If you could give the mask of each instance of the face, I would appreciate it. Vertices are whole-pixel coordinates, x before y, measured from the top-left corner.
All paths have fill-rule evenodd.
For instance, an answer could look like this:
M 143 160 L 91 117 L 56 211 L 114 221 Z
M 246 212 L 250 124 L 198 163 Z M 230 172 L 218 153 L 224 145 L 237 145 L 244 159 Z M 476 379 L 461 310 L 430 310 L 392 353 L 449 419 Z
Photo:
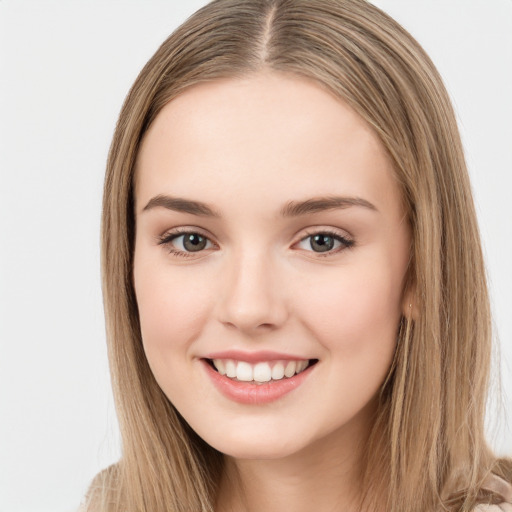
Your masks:
M 208 443 L 225 454 L 242 458 L 281 458 L 326 440 L 343 437 L 353 442 L 369 428 L 374 399 L 389 370 L 395 348 L 399 321 L 405 306 L 403 286 L 410 250 L 410 235 L 392 165 L 376 136 L 359 116 L 312 81 L 288 75 L 265 73 L 193 86 L 162 109 L 143 140 L 136 168 L 136 230 L 134 281 L 146 356 L 159 386 L 193 429 Z

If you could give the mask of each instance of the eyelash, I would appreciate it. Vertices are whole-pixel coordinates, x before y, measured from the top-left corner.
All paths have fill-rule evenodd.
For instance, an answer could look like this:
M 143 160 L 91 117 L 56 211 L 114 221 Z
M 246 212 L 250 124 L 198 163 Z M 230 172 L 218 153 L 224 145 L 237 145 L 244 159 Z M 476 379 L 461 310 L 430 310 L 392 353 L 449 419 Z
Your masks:
M 182 236 L 192 234 L 196 234 L 208 240 L 211 244 L 215 245 L 209 238 L 198 231 L 186 228 L 177 228 L 171 233 L 167 233 L 160 237 L 159 238 L 159 245 L 166 246 L 167 250 L 174 256 L 186 258 L 194 257 L 194 252 L 187 252 L 174 249 L 171 243 L 176 239 Z
M 189 252 L 177 250 L 172 247 L 172 242 L 176 239 L 185 235 L 196 234 L 208 240 L 212 245 L 216 245 L 209 238 L 198 231 L 185 228 L 178 228 L 171 233 L 167 233 L 160 237 L 158 244 L 166 247 L 171 255 L 184 258 L 194 257 L 194 252 Z M 312 252 L 318 257 L 328 257 L 350 248 L 354 247 L 355 241 L 340 235 L 340 234 L 328 229 L 311 232 L 307 232 L 306 236 L 302 237 L 295 245 L 317 235 L 323 235 L 331 237 L 342 244 L 342 247 L 335 250 L 331 250 L 323 252 L 307 251 Z M 203 251 L 197 251 L 198 253 Z
M 311 232 L 306 231 L 306 236 L 301 238 L 298 243 L 305 241 L 307 239 L 317 235 L 323 235 L 331 237 L 336 241 L 340 242 L 343 245 L 337 249 L 333 250 L 325 251 L 324 253 L 320 252 L 310 251 L 307 252 L 312 252 L 318 257 L 328 257 L 350 248 L 352 248 L 355 244 L 355 240 L 347 238 L 332 230 L 326 229 L 317 231 Z

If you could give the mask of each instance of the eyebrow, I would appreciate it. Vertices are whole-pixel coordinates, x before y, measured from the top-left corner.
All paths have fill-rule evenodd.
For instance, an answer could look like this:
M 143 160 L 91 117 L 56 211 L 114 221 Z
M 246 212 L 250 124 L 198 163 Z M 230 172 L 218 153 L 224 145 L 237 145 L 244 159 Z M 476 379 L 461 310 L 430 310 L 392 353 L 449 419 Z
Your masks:
M 365 208 L 374 211 L 378 211 L 374 205 L 365 199 L 356 197 L 329 196 L 327 197 L 318 197 L 300 201 L 288 201 L 279 212 L 282 217 L 296 217 L 307 214 L 316 213 L 323 211 L 335 209 L 343 209 L 355 206 Z M 193 200 L 165 195 L 157 195 L 148 202 L 142 211 L 147 211 L 158 207 L 162 207 L 174 211 L 192 214 L 200 216 L 220 218 L 222 216 L 216 210 L 206 203 Z
M 371 203 L 363 198 L 355 197 L 327 196 L 308 199 L 303 201 L 291 201 L 285 204 L 280 213 L 284 217 L 292 217 L 334 209 L 344 209 L 354 206 L 361 207 L 378 212 L 377 208 Z
M 220 217 L 220 214 L 207 204 L 202 202 L 177 197 L 173 197 L 166 195 L 157 195 L 150 200 L 143 209 L 142 211 L 147 211 L 157 207 L 162 207 L 171 210 L 179 212 L 189 213 L 194 215 L 212 217 Z

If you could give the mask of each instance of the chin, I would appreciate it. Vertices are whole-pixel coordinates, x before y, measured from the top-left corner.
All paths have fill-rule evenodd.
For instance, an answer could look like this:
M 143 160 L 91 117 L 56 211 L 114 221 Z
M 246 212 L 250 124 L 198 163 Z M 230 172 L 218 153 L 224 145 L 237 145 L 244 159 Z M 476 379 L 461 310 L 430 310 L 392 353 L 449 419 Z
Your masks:
M 210 431 L 207 436 L 201 436 L 209 445 L 225 455 L 237 459 L 265 460 L 280 459 L 288 457 L 297 453 L 305 449 L 311 441 L 307 436 L 301 435 L 294 436 L 289 434 L 285 436 L 282 429 L 275 429 L 271 432 L 263 429 L 252 431 L 241 431 L 237 429 L 236 433 L 227 429 L 220 435 L 213 435 Z
M 224 446 L 220 446 L 214 447 L 226 456 L 241 460 L 272 460 L 283 459 L 293 455 L 299 450 L 298 448 L 288 447 L 284 447 L 278 444 L 260 443 L 249 443 L 241 444 L 228 443 Z

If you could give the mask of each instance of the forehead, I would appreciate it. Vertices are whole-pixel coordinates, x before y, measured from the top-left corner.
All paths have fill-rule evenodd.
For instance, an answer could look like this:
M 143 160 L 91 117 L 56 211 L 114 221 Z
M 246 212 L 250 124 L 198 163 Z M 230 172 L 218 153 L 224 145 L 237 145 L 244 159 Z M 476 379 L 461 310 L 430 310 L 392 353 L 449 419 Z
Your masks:
M 291 75 L 265 72 L 238 79 L 225 79 L 193 86 L 165 106 L 158 115 L 145 136 L 139 154 L 136 169 L 136 202 L 139 210 L 154 195 L 163 193 L 188 197 L 192 192 L 204 201 L 223 201 L 234 194 L 246 197 L 248 202 L 265 194 L 267 207 L 278 206 L 285 195 L 292 199 L 301 197 L 334 194 L 362 196 L 381 204 L 401 202 L 391 163 L 379 139 L 365 121 L 349 107 L 314 81 Z

